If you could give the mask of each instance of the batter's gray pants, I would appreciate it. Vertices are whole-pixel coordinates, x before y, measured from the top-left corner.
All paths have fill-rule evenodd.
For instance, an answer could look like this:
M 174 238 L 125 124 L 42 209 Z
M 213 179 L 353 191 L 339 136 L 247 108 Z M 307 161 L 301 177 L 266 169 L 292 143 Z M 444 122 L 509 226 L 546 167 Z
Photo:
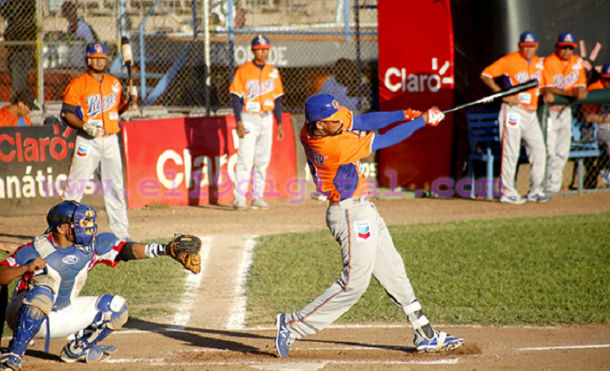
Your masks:
M 286 314 L 286 324 L 290 331 L 298 338 L 313 334 L 327 327 L 357 302 L 367 289 L 372 274 L 376 278 L 395 304 L 402 308 L 407 318 L 420 308 L 407 275 L 402 258 L 397 251 L 384 221 L 373 204 L 369 202 L 353 204 L 352 200 L 347 200 L 338 205 L 329 207 L 326 214 L 327 226 L 341 247 L 343 267 L 340 277 L 320 295 L 299 311 Z M 417 323 L 418 328 L 428 323 L 426 318 L 425 322 Z

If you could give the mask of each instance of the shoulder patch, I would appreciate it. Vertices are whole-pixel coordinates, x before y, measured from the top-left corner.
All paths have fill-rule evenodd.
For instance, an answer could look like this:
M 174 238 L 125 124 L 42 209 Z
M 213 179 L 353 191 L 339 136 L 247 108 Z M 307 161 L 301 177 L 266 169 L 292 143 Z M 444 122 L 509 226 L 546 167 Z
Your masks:
M 108 233 L 101 233 L 97 235 L 94 243 L 95 247 L 95 252 L 99 255 L 104 254 L 112 250 L 117 241 L 117 237 L 114 234 L 106 232 Z

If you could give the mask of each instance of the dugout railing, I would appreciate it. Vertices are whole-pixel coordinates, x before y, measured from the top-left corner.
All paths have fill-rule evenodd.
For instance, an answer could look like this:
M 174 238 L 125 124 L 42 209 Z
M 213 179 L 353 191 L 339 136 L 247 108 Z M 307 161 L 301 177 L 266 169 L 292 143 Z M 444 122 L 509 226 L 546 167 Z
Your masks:
M 607 143 L 603 141 L 599 134 L 600 130 L 605 130 L 610 125 L 606 122 L 595 122 L 590 119 L 592 113 L 605 113 L 607 118 L 610 113 L 609 107 L 610 99 L 610 89 L 589 92 L 588 96 L 583 100 L 571 101 L 563 97 L 556 97 L 556 104 L 572 105 L 572 135 L 568 163 L 564 169 L 564 182 L 561 194 L 568 194 L 592 192 L 610 192 L 610 160 Z M 469 154 L 467 158 L 467 173 L 473 186 L 470 194 L 472 198 L 478 194 L 490 199 L 499 196 L 499 173 L 501 158 L 501 139 L 499 135 L 498 110 L 493 108 L 472 109 L 466 113 Z M 538 111 L 543 135 L 546 140 L 547 120 L 549 114 L 547 105 L 542 105 Z M 522 146 L 519 164 L 527 163 L 527 157 Z M 478 185 L 482 186 L 480 190 L 474 189 Z

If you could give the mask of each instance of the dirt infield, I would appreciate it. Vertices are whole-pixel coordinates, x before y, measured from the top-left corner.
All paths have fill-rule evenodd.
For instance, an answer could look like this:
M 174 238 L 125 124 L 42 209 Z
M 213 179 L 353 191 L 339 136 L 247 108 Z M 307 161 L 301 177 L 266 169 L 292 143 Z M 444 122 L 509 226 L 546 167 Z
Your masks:
M 193 293 L 193 301 L 185 303 L 181 311 L 188 315 L 185 323 L 178 323 L 175 317 L 128 321 L 125 330 L 112 335 L 105 343 L 117 345 L 119 349 L 107 362 L 100 364 L 62 364 L 57 356 L 66 340 L 51 340 L 51 354 L 43 353 L 44 341 L 40 339 L 24 358 L 23 370 L 347 370 L 523 370 L 608 370 L 610 366 L 610 328 L 609 324 L 580 326 L 540 327 L 439 327 L 465 339 L 465 347 L 457 351 L 439 354 L 417 354 L 412 347 L 412 331 L 408 325 L 371 323 L 354 326 L 334 326 L 293 345 L 289 359 L 277 359 L 274 354 L 273 341 L 275 330 L 271 318 L 269 325 L 261 328 L 233 327 L 229 325 L 236 301 L 236 275 L 247 245 L 252 236 L 285 232 L 297 232 L 324 229 L 325 205 L 318 201 L 308 200 L 296 206 L 288 201 L 273 201 L 271 210 L 236 212 L 227 206 L 213 206 L 140 209 L 129 211 L 132 237 L 137 240 L 170 235 L 176 232 L 191 232 L 206 237 L 207 253 L 201 280 Z M 472 219 L 610 212 L 610 193 L 595 193 L 578 196 L 557 197 L 546 204 L 505 205 L 497 202 L 454 199 L 413 199 L 379 200 L 375 202 L 388 225 Z M 20 217 L 0 217 L 0 241 L 12 243 L 42 232 L 45 213 Z M 108 230 L 103 210 L 100 217 L 101 230 Z

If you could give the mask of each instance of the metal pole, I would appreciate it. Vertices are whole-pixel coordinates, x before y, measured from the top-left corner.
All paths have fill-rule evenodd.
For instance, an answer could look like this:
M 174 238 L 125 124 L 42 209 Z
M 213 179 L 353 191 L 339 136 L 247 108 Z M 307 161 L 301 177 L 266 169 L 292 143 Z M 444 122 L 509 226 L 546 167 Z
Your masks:
M 344 14 L 344 30 L 346 41 L 350 41 L 350 22 L 349 24 L 350 18 L 350 1 L 348 0 L 343 0 L 344 2 L 343 8 Z
M 210 104 L 210 91 L 211 87 L 210 68 L 210 47 L 209 12 L 209 0 L 203 0 L 203 11 L 202 18 L 204 37 L 204 102 L 206 109 L 206 115 L 209 116 L 211 111 Z
M 36 45 L 36 52 L 37 84 L 37 96 L 39 104 L 42 105 L 44 101 L 44 81 L 43 58 L 43 26 L 42 28 L 43 20 L 43 0 L 36 0 L 36 22 L 37 26 Z M 29 77 L 29 70 L 28 75 Z
M 229 37 L 229 49 L 230 55 L 229 53 L 230 64 L 229 62 L 230 70 L 230 77 L 233 78 L 235 68 L 234 63 L 234 38 L 235 34 L 234 34 L 233 11 L 233 0 L 227 0 L 228 6 L 228 17 L 227 22 Z
M 359 0 L 355 0 L 355 16 L 356 38 L 356 51 L 357 73 L 357 91 L 358 93 L 357 110 L 360 110 L 362 107 L 361 100 L 362 102 L 361 80 L 362 82 L 361 73 L 362 68 L 361 55 L 360 34 L 359 11 Z

